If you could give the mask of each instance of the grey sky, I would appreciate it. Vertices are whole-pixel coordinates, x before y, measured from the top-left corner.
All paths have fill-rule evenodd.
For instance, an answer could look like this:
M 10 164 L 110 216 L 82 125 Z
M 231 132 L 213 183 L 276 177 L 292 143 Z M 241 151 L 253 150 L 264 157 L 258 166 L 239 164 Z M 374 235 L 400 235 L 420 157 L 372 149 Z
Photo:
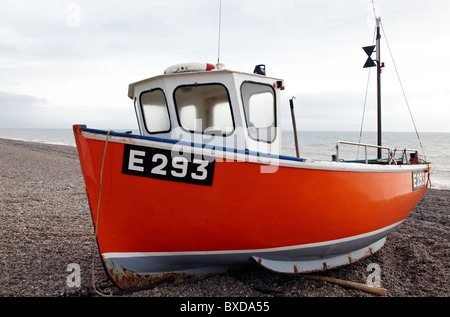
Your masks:
M 82 123 L 94 128 L 134 128 L 136 123 L 132 102 L 127 96 L 128 85 L 133 82 L 160 74 L 170 65 L 193 61 L 217 63 L 219 0 L 168 0 L 164 1 L 124 0 L 69 1 L 59 0 L 1 0 L 0 6 L 0 127 L 67 128 L 76 123 Z M 283 93 L 283 122 L 290 129 L 288 99 L 295 96 L 298 129 L 315 130 L 360 130 L 368 70 L 362 68 L 367 57 L 361 47 L 372 44 L 374 25 L 371 0 L 326 1 L 322 0 L 222 0 L 222 23 L 220 61 L 229 69 L 251 72 L 256 64 L 265 63 L 268 75 L 285 79 L 286 89 Z M 399 0 L 395 1 L 377 0 L 374 5 L 381 18 L 417 127 L 421 131 L 450 131 L 450 89 L 447 78 L 450 68 L 447 59 L 450 43 L 448 14 L 450 7 L 449 0 Z M 386 43 L 383 37 L 382 59 L 386 64 L 383 74 L 383 128 L 388 131 L 414 131 Z M 364 125 L 366 130 L 375 130 L 375 75 L 373 70 Z

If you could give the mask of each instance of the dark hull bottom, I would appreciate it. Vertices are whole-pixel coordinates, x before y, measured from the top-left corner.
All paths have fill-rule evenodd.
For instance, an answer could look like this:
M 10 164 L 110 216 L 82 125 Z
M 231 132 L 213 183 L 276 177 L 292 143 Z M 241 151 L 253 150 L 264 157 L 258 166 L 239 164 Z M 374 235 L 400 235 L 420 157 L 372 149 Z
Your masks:
M 141 287 L 162 281 L 169 277 L 176 280 L 187 278 L 191 276 L 223 272 L 232 269 L 244 268 L 252 264 L 252 260 L 263 267 L 272 271 L 284 273 L 305 273 L 330 269 L 353 263 L 370 255 L 379 250 L 384 244 L 388 233 L 401 223 L 397 223 L 391 226 L 366 234 L 355 237 L 313 244 L 264 250 L 223 251 L 209 252 L 152 253 L 110 253 L 102 255 L 106 269 L 111 278 L 117 286 L 123 289 Z

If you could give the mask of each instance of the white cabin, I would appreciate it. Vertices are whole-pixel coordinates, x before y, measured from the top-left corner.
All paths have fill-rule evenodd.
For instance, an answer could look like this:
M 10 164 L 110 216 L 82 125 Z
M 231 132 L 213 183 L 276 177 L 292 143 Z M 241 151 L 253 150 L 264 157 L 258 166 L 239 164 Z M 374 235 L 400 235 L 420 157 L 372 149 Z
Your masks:
M 283 80 L 269 77 L 262 75 L 215 69 L 210 71 L 190 71 L 178 72 L 161 75 L 130 84 L 128 95 L 133 100 L 141 135 L 173 140 L 226 148 L 232 150 L 251 151 L 268 154 L 280 155 L 281 135 L 280 91 L 284 89 Z

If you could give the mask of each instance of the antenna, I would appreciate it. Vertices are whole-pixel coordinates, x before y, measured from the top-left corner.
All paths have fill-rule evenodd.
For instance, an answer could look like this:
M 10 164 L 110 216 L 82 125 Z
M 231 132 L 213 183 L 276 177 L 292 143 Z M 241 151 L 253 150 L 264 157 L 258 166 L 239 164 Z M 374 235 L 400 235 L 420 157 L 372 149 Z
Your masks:
M 374 0 L 372 0 L 372 7 L 375 19 L 377 19 L 376 11 L 375 6 Z
M 220 62 L 220 54 L 221 36 L 221 18 L 222 4 L 222 0 L 220 0 L 219 9 L 219 26 L 218 43 L 218 57 L 217 64 L 221 63 Z

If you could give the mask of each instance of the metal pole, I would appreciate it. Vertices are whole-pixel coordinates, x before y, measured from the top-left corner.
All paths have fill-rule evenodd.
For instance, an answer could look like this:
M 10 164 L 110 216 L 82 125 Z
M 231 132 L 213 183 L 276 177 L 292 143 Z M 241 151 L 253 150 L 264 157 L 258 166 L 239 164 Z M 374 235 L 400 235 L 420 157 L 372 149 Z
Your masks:
M 296 153 L 297 157 L 300 158 L 299 151 L 298 139 L 297 134 L 296 122 L 294 112 L 294 108 L 293 99 L 296 97 L 292 97 L 290 100 L 291 118 L 292 116 L 293 128 L 295 141 Z
M 381 70 L 380 47 L 380 38 L 381 40 L 380 26 L 381 18 L 376 18 L 377 35 L 376 39 L 376 43 L 377 49 L 376 47 L 377 61 L 377 145 L 382 147 L 382 128 L 381 119 L 382 121 L 381 114 Z M 382 158 L 382 153 L 381 148 L 378 148 L 378 154 L 377 158 L 380 159 Z

